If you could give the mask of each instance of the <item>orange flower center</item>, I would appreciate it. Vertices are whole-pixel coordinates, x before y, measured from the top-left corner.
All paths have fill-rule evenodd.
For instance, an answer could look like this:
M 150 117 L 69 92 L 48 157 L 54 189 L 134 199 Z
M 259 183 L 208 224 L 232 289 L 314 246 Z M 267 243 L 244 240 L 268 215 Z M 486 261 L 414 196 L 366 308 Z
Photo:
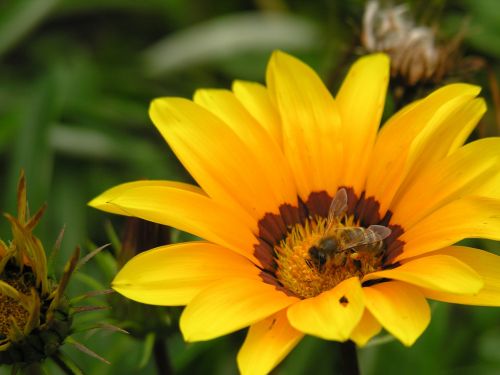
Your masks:
M 311 298 L 331 289 L 344 280 L 354 276 L 361 278 L 366 274 L 382 268 L 382 258 L 384 251 L 382 241 L 376 241 L 371 237 L 368 229 L 354 225 L 354 218 L 350 216 L 341 222 L 337 222 L 333 227 L 328 227 L 327 219 L 322 217 L 307 220 L 302 224 L 296 224 L 282 241 L 274 247 L 277 267 L 275 275 L 283 286 L 301 298 Z

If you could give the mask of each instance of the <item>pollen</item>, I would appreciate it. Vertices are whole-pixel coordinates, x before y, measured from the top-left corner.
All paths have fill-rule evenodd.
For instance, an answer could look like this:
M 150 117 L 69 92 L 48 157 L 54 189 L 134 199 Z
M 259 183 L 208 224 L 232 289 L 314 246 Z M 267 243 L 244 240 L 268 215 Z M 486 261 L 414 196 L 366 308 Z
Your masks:
M 365 274 L 375 271 L 381 267 L 382 250 L 380 244 L 373 244 L 361 246 L 355 248 L 343 249 L 325 255 L 324 263 L 318 261 L 311 253 L 311 249 L 317 246 L 326 237 L 341 241 L 335 229 L 341 228 L 345 229 L 352 228 L 360 230 L 364 228 L 354 226 L 354 219 L 350 217 L 336 223 L 334 230 L 327 228 L 327 219 L 322 217 L 309 218 L 302 224 L 297 224 L 289 231 L 287 236 L 275 248 L 277 269 L 276 276 L 282 285 L 300 298 L 310 298 L 318 295 L 333 288 L 343 280 L 356 276 L 361 279 Z

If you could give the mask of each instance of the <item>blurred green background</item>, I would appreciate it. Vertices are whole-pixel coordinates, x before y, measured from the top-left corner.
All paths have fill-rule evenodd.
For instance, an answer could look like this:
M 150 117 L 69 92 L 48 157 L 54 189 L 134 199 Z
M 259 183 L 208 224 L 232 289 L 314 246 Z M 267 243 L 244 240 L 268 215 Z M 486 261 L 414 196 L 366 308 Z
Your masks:
M 148 0 L 2 0 L 0 9 L 0 212 L 15 212 L 15 188 L 21 167 L 27 172 L 29 206 L 34 210 L 44 202 L 49 204 L 48 212 L 36 232 L 49 250 L 63 225 L 66 229 L 56 268 L 60 274 L 62 265 L 76 245 L 81 245 L 85 252 L 110 241 L 110 226 L 119 234 L 123 231 L 124 219 L 89 209 L 85 203 L 106 189 L 120 183 L 145 178 L 190 181 L 188 176 L 153 127 L 147 115 L 149 101 L 158 96 L 190 96 L 199 87 L 229 88 L 233 79 L 264 81 L 266 63 L 271 51 L 278 48 L 296 55 L 317 69 L 334 93 L 349 62 L 362 52 L 359 46 L 364 1 L 234 0 L 210 1 Z M 363 374 L 500 374 L 500 310 L 492 308 L 454 306 L 434 303 L 431 325 L 411 349 L 393 341 L 359 350 Z M 430 3 L 441 11 L 433 16 L 442 37 L 455 35 L 468 19 L 467 33 L 462 48 L 466 55 L 479 57 L 486 62 L 483 68 L 463 79 L 482 85 L 490 109 L 473 137 L 497 135 L 491 77 L 500 73 L 500 14 L 497 0 L 465 0 L 444 2 L 438 0 Z M 138 341 L 129 335 L 100 330 L 75 333 L 75 338 L 112 363 L 108 365 L 82 354 L 69 345 L 63 349 L 88 374 L 156 374 L 151 337 Z M 237 374 L 235 354 L 245 337 L 241 332 L 210 342 L 186 344 L 175 330 L 167 341 L 170 358 L 177 374 Z M 336 344 L 309 338 L 305 339 L 274 373 L 294 375 L 309 373 L 332 374 L 336 358 Z M 73 296 L 91 289 L 107 289 L 116 267 L 111 246 L 86 265 L 74 279 L 69 293 Z M 82 314 L 78 318 L 80 327 L 111 321 L 116 314 L 112 310 Z M 8 221 L 0 223 L 0 238 L 10 239 Z M 477 241 L 471 244 L 499 252 L 498 244 Z M 419 14 L 430 2 L 413 2 L 409 4 Z M 106 297 L 92 299 L 92 304 L 106 306 Z M 61 371 L 48 363 L 48 373 L 57 375 Z M 1 368 L 0 374 L 8 374 L 10 370 Z

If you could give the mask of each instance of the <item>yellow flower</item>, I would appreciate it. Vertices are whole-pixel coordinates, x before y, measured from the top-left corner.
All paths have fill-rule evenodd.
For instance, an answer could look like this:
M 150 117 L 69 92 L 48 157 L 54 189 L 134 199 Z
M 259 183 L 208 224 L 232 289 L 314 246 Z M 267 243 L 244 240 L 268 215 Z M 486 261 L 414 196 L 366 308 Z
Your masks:
M 500 257 L 481 250 L 453 245 L 467 236 L 500 240 L 500 138 L 484 139 L 462 146 L 486 109 L 483 99 L 476 98 L 480 88 L 466 84 L 450 84 L 397 112 L 378 132 L 389 75 L 388 56 L 377 54 L 361 58 L 355 63 L 334 99 L 314 71 L 300 61 L 280 51 L 271 57 L 267 72 L 267 88 L 257 83 L 235 81 L 231 90 L 198 90 L 191 101 L 180 98 L 158 98 L 151 104 L 150 115 L 157 128 L 200 187 L 172 181 L 138 181 L 116 186 L 90 202 L 91 206 L 113 213 L 132 216 L 175 227 L 205 240 L 160 247 L 136 256 L 120 271 L 113 283 L 114 289 L 133 300 L 156 305 L 186 305 L 179 324 L 186 341 L 207 340 L 250 326 L 248 334 L 237 358 L 242 374 L 266 374 L 288 354 L 305 334 L 336 341 L 352 340 L 362 346 L 383 327 L 405 345 L 412 345 L 430 322 L 428 299 L 475 305 L 500 305 Z M 328 211 L 335 195 L 334 207 Z
M 47 260 L 42 243 L 32 232 L 42 217 L 45 210 L 45 205 L 30 217 L 28 213 L 26 194 L 26 187 L 24 173 L 22 173 L 18 185 L 17 204 L 18 218 L 13 217 L 9 214 L 4 214 L 11 224 L 13 239 L 7 244 L 0 239 L 0 364 L 12 364 L 20 366 L 27 366 L 41 361 L 50 356 L 55 356 L 61 346 L 71 332 L 73 316 L 70 310 L 70 304 L 67 298 L 63 294 L 78 259 L 79 251 L 75 253 L 67 265 L 64 273 L 59 283 L 48 276 Z

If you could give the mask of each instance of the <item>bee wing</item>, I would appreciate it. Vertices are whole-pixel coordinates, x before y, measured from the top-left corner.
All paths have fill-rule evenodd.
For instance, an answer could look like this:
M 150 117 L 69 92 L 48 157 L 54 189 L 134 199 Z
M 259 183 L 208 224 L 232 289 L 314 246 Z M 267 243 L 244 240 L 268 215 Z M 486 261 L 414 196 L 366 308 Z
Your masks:
M 342 250 L 359 246 L 373 244 L 383 240 L 388 237 L 391 233 L 391 229 L 387 227 L 379 225 L 371 225 L 366 229 L 358 227 L 345 227 L 335 228 L 335 231 L 339 231 L 342 238 Z
M 392 233 L 391 229 L 385 226 L 377 225 L 372 225 L 367 228 L 367 230 L 372 232 L 374 234 L 378 241 L 384 240 L 386 238 Z
M 329 209 L 328 218 L 328 226 L 331 226 L 335 221 L 335 219 L 340 218 L 347 211 L 348 205 L 347 206 L 348 200 L 347 193 L 345 188 L 340 188 L 336 193 L 332 201 Z
M 339 250 L 343 250 L 354 247 L 368 244 L 373 242 L 377 242 L 377 240 L 371 241 L 369 237 L 365 233 L 365 229 L 357 227 L 340 227 L 333 230 L 340 232 L 342 248 Z

